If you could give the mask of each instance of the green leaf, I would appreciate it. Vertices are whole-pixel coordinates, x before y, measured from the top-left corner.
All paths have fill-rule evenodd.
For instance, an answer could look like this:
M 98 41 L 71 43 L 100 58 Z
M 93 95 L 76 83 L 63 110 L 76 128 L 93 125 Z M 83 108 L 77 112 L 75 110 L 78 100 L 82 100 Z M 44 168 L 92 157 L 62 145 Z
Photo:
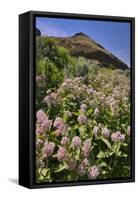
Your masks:
M 58 139 L 54 138 L 51 139 L 54 141 L 56 145 L 60 145 L 60 141 Z
M 108 173 L 108 172 L 104 170 L 100 173 L 102 173 L 102 175 L 104 175 Z
M 75 130 L 79 128 L 78 124 L 77 126 L 76 124 L 73 129 Z
M 75 159 L 78 160 L 80 159 L 80 149 L 78 149 L 76 150 Z
M 44 170 L 43 168 L 41 172 L 43 176 L 46 176 L 48 172 L 50 169 L 48 168 L 44 168 Z
M 79 116 L 79 113 L 77 112 L 73 112 L 73 115 L 78 116 Z
M 106 167 L 108 165 L 104 162 L 103 162 L 98 165 L 101 167 Z
M 63 117 L 63 121 L 66 122 L 68 117 L 66 113 L 67 112 L 64 112 Z
M 122 143 L 122 147 L 123 146 L 127 147 L 129 145 L 126 143 Z
M 121 157 L 128 157 L 128 155 L 126 153 L 122 153 Z
M 60 172 L 68 168 L 68 165 L 66 163 L 62 163 L 63 164 L 59 164 L 58 168 L 54 171 L 56 172 Z
M 91 107 L 87 112 L 88 116 L 89 115 L 93 112 L 93 109 Z
M 100 151 L 97 156 L 97 158 L 105 158 L 106 157 L 104 152 L 102 151 Z
M 39 181 L 43 181 L 44 178 L 41 174 L 38 178 Z
M 111 144 L 110 143 L 106 138 L 102 138 L 102 141 L 106 144 L 108 148 L 111 148 Z

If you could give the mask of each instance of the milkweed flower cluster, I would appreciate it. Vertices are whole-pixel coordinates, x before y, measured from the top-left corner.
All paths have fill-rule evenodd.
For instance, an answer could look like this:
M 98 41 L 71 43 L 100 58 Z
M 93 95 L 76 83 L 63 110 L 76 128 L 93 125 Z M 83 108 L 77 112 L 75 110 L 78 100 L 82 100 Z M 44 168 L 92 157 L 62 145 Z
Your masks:
M 114 133 L 111 135 L 112 141 L 116 142 L 119 141 L 123 142 L 125 139 L 125 135 L 123 133 L 122 135 L 120 131 L 116 131 L 118 132 Z
M 86 170 L 84 166 L 82 165 L 84 164 L 80 164 L 77 169 L 77 172 L 79 176 L 84 176 L 86 174 Z
M 97 108 L 95 108 L 94 115 L 96 118 L 99 117 L 99 109 Z
M 94 89 L 91 88 L 87 90 L 88 94 L 90 95 L 94 94 Z
M 87 173 L 89 164 L 89 162 L 87 158 L 86 158 L 84 159 L 83 159 L 81 163 L 78 165 L 77 172 L 79 176 L 83 176 Z
M 59 147 L 57 154 L 57 159 L 60 161 L 65 160 L 67 157 L 67 153 L 65 148 L 63 147 Z
M 86 104 L 82 104 L 81 107 L 80 107 L 83 112 L 86 112 L 87 106 Z
M 91 147 L 91 141 L 92 140 L 88 139 L 84 142 L 82 149 L 82 153 L 85 158 L 89 156 L 90 151 Z
M 42 134 L 50 128 L 52 124 L 52 120 L 49 120 L 47 116 L 45 114 L 43 110 L 39 110 L 36 115 L 37 119 L 36 130 L 36 134 Z
M 108 129 L 107 128 L 103 128 L 102 133 L 105 138 L 108 138 L 110 135 L 110 133 Z
M 70 111 L 66 111 L 67 116 L 70 117 L 72 116 L 72 113 Z
M 66 136 L 64 137 L 63 137 L 61 141 L 61 145 L 66 145 L 68 142 L 68 137 Z
M 56 135 L 58 136 L 63 133 L 67 130 L 67 127 L 65 123 L 64 123 L 62 118 L 58 117 L 57 117 L 54 122 L 53 127 L 57 128 L 56 129 Z
M 56 103 L 57 97 L 58 94 L 54 92 L 50 93 L 49 95 L 45 96 L 44 100 L 43 101 L 49 105 Z M 48 93 L 50 92 L 49 90 Z
M 87 117 L 84 115 L 80 115 L 78 118 L 78 122 L 81 124 L 86 124 L 87 122 Z
M 92 165 L 94 166 L 90 167 L 88 176 L 90 180 L 91 179 L 95 179 L 99 176 L 100 172 L 98 167 L 96 165 Z
M 98 126 L 94 126 L 93 131 L 94 135 L 97 137 L 99 129 L 99 127 Z
M 39 148 L 40 145 L 44 143 L 43 142 L 41 139 L 36 139 L 36 148 Z
M 80 137 L 76 136 L 72 139 L 72 143 L 75 148 L 76 148 L 80 147 L 81 143 L 81 141 Z
M 44 156 L 48 157 L 52 155 L 54 151 L 55 145 L 53 142 L 45 142 L 44 147 Z
M 45 83 L 45 76 L 43 75 L 37 75 L 36 78 L 36 82 L 41 88 Z

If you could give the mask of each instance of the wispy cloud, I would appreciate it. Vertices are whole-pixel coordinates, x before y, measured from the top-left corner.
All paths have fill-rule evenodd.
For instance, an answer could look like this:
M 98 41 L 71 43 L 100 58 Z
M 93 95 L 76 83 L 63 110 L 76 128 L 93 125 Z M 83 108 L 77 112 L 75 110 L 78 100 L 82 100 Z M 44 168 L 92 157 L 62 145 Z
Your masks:
M 59 37 L 65 37 L 69 35 L 63 30 L 59 29 L 59 28 L 48 23 L 48 20 L 46 19 L 37 18 L 36 21 L 36 27 L 40 30 L 42 35 L 45 35 Z

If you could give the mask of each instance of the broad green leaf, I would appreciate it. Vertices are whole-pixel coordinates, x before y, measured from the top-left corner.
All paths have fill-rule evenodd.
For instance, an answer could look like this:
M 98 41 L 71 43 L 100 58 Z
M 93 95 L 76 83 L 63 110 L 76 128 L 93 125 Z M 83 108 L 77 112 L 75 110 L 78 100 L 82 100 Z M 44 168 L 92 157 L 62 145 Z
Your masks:
M 123 146 L 127 147 L 129 145 L 126 143 L 122 143 L 122 147 Z
M 55 172 L 59 172 L 63 171 L 63 170 L 68 168 L 68 165 L 65 163 L 61 164 L 60 163 L 58 167 L 55 171 Z
M 88 116 L 89 115 L 93 112 L 93 109 L 91 107 L 87 112 Z
M 104 162 L 103 162 L 98 165 L 101 167 L 106 167 L 108 165 Z
M 54 138 L 51 139 L 54 141 L 56 145 L 60 145 L 60 141 L 58 139 Z
M 121 157 L 128 157 L 128 155 L 124 153 L 122 153 Z
M 108 173 L 108 172 L 104 170 L 100 173 L 102 173 L 102 175 L 104 175 Z
M 63 117 L 63 121 L 66 122 L 68 117 L 66 113 L 64 111 Z
M 111 144 L 110 143 L 106 138 L 102 138 L 102 141 L 106 144 L 108 148 L 111 148 Z
M 100 151 L 97 156 L 97 158 L 105 158 L 106 157 L 104 152 L 102 151 Z
M 77 112 L 73 112 L 73 115 L 78 116 L 79 116 L 79 113 Z
M 41 172 L 43 176 L 47 176 L 46 175 L 50 169 L 48 168 L 44 168 L 44 170 L 43 168 Z
M 38 178 L 39 181 L 42 181 L 44 178 L 44 176 L 40 175 Z
M 75 159 L 78 160 L 80 159 L 80 150 L 79 148 L 76 150 Z

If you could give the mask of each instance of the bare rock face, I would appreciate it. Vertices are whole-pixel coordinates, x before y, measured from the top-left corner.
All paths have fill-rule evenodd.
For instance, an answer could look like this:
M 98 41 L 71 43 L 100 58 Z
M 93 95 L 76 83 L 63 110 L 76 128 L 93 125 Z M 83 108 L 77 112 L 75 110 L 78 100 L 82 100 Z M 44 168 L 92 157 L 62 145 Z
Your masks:
M 85 34 L 81 32 L 79 33 L 77 33 L 71 37 L 62 37 L 58 38 L 58 44 L 68 49 L 70 52 L 72 56 L 82 56 L 88 59 L 92 60 L 96 60 L 104 67 L 111 67 L 120 69 L 124 70 L 130 68 L 125 63 L 108 51 L 102 46 L 98 43 Z

